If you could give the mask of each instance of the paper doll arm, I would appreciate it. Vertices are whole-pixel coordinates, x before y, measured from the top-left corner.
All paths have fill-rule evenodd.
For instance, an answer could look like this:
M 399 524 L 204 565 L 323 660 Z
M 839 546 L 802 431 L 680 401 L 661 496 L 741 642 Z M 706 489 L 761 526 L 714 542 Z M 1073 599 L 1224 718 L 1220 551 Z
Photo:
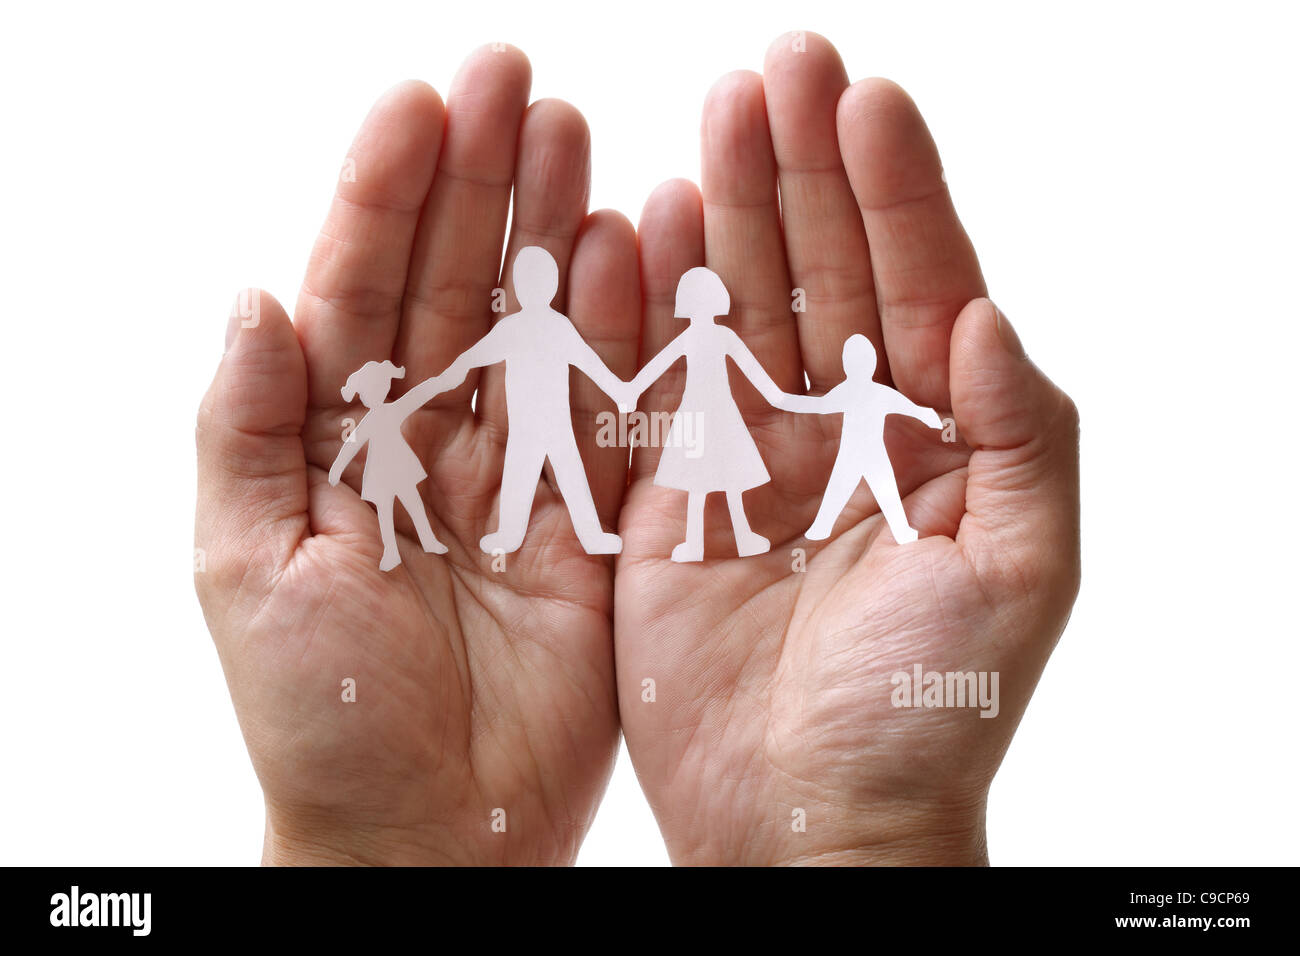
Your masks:
M 790 395 L 782 391 L 771 378 L 740 337 L 731 330 L 729 331 L 727 351 L 741 371 L 759 391 L 763 398 L 775 407 L 793 411 L 819 411 L 814 407 L 805 407 L 803 402 L 797 400 L 808 397 Z
M 772 403 L 776 407 L 787 411 L 799 413 L 832 414 L 843 411 L 836 401 L 835 395 L 842 386 L 838 385 L 822 396 L 797 395 L 781 392 L 778 401 Z
M 393 403 L 401 414 L 399 420 L 403 420 L 418 408 L 440 393 L 448 390 L 446 374 L 442 376 L 432 376 L 417 385 Z
M 569 363 L 581 371 L 597 385 L 601 390 L 619 405 L 634 405 L 635 396 L 630 396 L 628 383 L 626 383 L 611 372 L 592 347 L 584 341 L 578 331 L 570 326 L 570 331 L 565 333 L 569 339 Z M 629 402 L 629 396 L 634 401 Z
M 646 364 L 629 383 L 628 390 L 632 400 L 628 404 L 635 405 L 640 396 L 651 383 L 659 378 L 685 353 L 680 341 L 680 334 Z
M 458 356 L 445 371 L 436 377 L 441 380 L 439 391 L 446 391 L 457 387 L 463 383 L 470 369 L 497 363 L 506 360 L 505 338 L 509 333 L 508 328 L 499 323 L 473 345 Z
M 943 424 L 938 414 L 934 409 L 917 405 L 905 396 L 893 389 L 888 389 L 892 394 L 893 399 L 889 413 L 905 415 L 917 419 L 932 428 L 942 428 Z
M 346 468 L 366 441 L 366 420 L 364 417 L 343 443 L 339 453 L 331 467 L 329 474 L 329 484 L 337 487 Z

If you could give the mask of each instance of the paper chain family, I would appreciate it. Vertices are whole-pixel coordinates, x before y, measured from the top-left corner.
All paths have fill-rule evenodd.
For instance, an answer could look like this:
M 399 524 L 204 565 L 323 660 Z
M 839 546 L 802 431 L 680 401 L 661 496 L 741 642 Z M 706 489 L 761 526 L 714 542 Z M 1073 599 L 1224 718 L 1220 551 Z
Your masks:
M 769 403 L 790 412 L 844 415 L 840 448 L 821 504 L 807 538 L 825 539 L 862 479 L 867 482 L 896 540 L 903 545 L 919 537 L 907 521 L 883 439 L 885 417 L 894 413 L 913 417 L 936 429 L 943 426 L 937 413 L 874 381 L 877 354 L 865 335 L 852 334 L 843 347 L 844 381 L 822 396 L 797 396 L 782 392 L 733 330 L 714 321 L 730 312 L 730 297 L 719 276 L 703 266 L 686 271 L 677 287 L 675 315 L 691 323 L 628 383 L 613 374 L 564 315 L 550 307 L 558 289 L 558 266 L 548 251 L 532 245 L 518 251 L 512 273 L 519 310 L 501 318 L 485 336 L 458 357 L 442 374 L 429 378 L 392 403 L 386 401 L 392 379 L 404 377 L 405 370 L 389 361 L 370 361 L 350 376 L 341 391 L 346 402 L 359 398 L 368 411 L 345 441 L 328 477 L 333 486 L 361 447 L 368 446 L 360 496 L 376 506 L 384 550 L 379 567 L 386 572 L 401 563 L 392 517 L 398 500 L 410 515 L 425 552 L 446 553 L 431 527 L 417 485 L 428 475 L 401 433 L 403 420 L 430 399 L 463 383 L 470 369 L 504 362 L 508 431 L 501 485 L 498 529 L 480 539 L 480 549 L 489 554 L 515 552 L 523 543 L 541 470 L 548 458 L 580 543 L 588 554 L 612 554 L 621 551 L 621 537 L 602 530 L 573 431 L 569 400 L 569 366 L 578 368 L 623 408 L 632 408 L 643 391 L 683 356 L 686 360 L 686 383 L 662 449 L 654 484 L 688 492 L 686 540 L 672 549 L 673 562 L 702 561 L 704 505 L 709 492 L 725 492 L 740 557 L 767 553 L 771 542 L 749 529 L 741 493 L 771 480 L 731 393 L 726 361 L 729 356 Z

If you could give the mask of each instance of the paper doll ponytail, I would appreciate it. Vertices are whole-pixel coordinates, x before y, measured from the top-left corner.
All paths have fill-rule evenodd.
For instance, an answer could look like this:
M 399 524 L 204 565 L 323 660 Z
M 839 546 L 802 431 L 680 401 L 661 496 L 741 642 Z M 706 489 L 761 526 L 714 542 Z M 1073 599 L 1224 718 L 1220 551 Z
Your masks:
M 349 376 L 341 391 L 342 398 L 348 402 L 352 402 L 359 392 L 381 392 L 386 395 L 392 380 L 404 378 L 405 369 L 394 365 L 391 361 L 385 360 L 381 362 L 370 361 Z

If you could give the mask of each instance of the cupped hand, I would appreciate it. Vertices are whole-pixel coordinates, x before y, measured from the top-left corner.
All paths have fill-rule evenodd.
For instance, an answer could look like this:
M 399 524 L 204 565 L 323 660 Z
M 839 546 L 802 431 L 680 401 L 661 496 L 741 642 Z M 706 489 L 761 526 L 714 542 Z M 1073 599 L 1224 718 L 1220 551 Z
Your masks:
M 389 359 L 406 370 L 388 400 L 443 369 L 491 327 L 495 288 L 506 289 L 508 310 L 517 308 L 501 263 L 523 245 L 543 245 L 561 266 L 559 308 L 615 372 L 626 379 L 634 370 L 641 310 L 635 234 L 628 221 L 610 212 L 587 213 L 590 137 L 580 113 L 558 101 L 529 102 L 530 66 L 518 50 L 494 46 L 468 58 L 444 103 L 431 87 L 409 82 L 379 100 L 348 154 L 334 203 L 313 252 L 292 322 L 269 294 L 246 292 L 232 318 L 227 351 L 200 411 L 196 544 L 206 560 L 195 581 L 267 804 L 267 862 L 568 862 L 574 858 L 611 770 L 618 741 L 612 646 L 612 561 L 584 554 L 549 479 L 540 482 L 528 537 L 518 553 L 495 557 L 481 553 L 478 539 L 493 529 L 507 424 L 501 368 L 490 368 L 433 399 L 407 420 L 404 433 L 429 473 L 419 488 L 446 556 L 424 554 L 400 505 L 397 509 L 401 565 L 384 574 L 376 512 L 359 495 L 362 453 L 333 488 L 326 477 L 346 432 L 366 411 L 339 396 L 347 376 L 369 360 Z M 626 451 L 596 448 L 594 427 L 578 434 L 601 520 L 613 529 L 626 481 Z M 611 404 L 585 379 L 572 394 L 574 418 L 588 423 Z
M 974 249 L 955 214 L 935 145 L 911 99 L 888 81 L 849 83 L 837 53 L 824 39 L 811 34 L 776 41 L 761 75 L 737 72 L 719 81 L 704 106 L 702 190 L 682 181 L 665 184 L 648 201 L 639 229 L 645 309 L 641 362 L 654 355 L 684 327 L 671 307 L 678 276 L 698 264 L 716 270 L 732 293 L 729 323 L 784 391 L 819 395 L 843 380 L 841 346 L 853 332 L 868 335 L 881 359 L 875 378 L 951 421 L 942 434 L 911 418 L 891 417 L 884 434 L 908 518 L 922 538 L 899 545 L 862 484 L 825 542 L 805 539 L 839 447 L 839 416 L 797 415 L 773 409 L 732 368 L 732 387 L 773 480 L 743 498 L 753 529 L 774 541 L 770 554 L 739 559 L 721 494 L 709 500 L 704 562 L 674 565 L 667 557 L 684 535 L 686 494 L 653 485 L 657 448 L 637 451 L 620 520 L 625 546 L 617 565 L 615 633 L 621 720 L 630 754 L 676 863 L 884 862 L 973 863 L 985 860 L 984 811 L 988 787 L 1072 606 L 1079 579 L 1077 417 L 1073 403 L 1028 360 L 1011 325 L 988 299 Z M 988 707 L 895 707 L 916 666 L 929 673 L 998 674 L 998 700 Z M 642 411 L 673 411 L 681 394 L 681 362 L 640 400 Z

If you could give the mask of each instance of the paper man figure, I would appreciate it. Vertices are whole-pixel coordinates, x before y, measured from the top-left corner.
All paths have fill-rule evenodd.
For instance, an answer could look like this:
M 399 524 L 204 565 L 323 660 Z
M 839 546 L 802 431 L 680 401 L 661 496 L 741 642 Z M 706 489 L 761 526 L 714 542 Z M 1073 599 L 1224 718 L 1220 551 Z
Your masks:
M 771 480 L 731 393 L 726 360 L 728 355 L 767 400 L 775 405 L 785 396 L 734 331 L 713 321 L 730 311 L 729 295 L 719 276 L 707 268 L 697 267 L 683 274 L 677 289 L 675 317 L 689 319 L 691 324 L 646 365 L 632 381 L 631 388 L 636 396 L 668 370 L 678 358 L 685 356 L 687 364 L 684 391 L 664 445 L 654 483 L 688 492 L 686 540 L 673 549 L 672 561 L 687 562 L 703 560 L 703 514 L 708 493 L 725 491 L 739 556 L 762 554 L 771 549 L 769 540 L 751 530 L 744 511 L 742 493 Z M 693 431 L 694 440 L 687 443 L 685 429 Z
M 612 554 L 621 552 L 622 538 L 602 529 L 574 435 L 569 396 L 569 366 L 574 365 L 615 401 L 628 399 L 627 385 L 610 371 L 565 316 L 550 307 L 558 289 L 558 267 L 550 252 L 532 245 L 519 250 L 513 265 L 513 285 L 521 310 L 503 317 L 486 335 L 454 361 L 442 376 L 449 388 L 461 384 L 470 369 L 505 361 L 505 386 L 509 425 L 501 486 L 498 530 L 481 538 L 480 547 L 486 553 L 517 551 L 524 539 L 541 471 L 548 457 L 580 543 L 588 554 Z
M 789 411 L 844 415 L 840 446 L 818 514 L 805 536 L 813 541 L 828 538 L 836 520 L 852 496 L 861 480 L 865 479 L 897 542 L 904 545 L 918 539 L 918 532 L 910 526 L 905 514 L 883 437 L 886 415 L 900 414 L 915 418 L 934 428 L 942 428 L 942 422 L 935 410 L 916 405 L 896 390 L 873 381 L 877 360 L 875 349 L 865 335 L 853 334 L 845 343 L 842 353 L 846 379 L 821 397 L 784 395 L 774 404 Z
M 444 554 L 449 549 L 437 539 L 430 525 L 422 499 L 416 487 L 426 476 L 425 470 L 401 433 L 402 422 L 415 410 L 444 389 L 437 377 L 426 380 L 394 402 L 385 402 L 393 378 L 403 378 L 406 370 L 386 360 L 382 362 L 371 361 L 350 375 L 340 394 L 350 403 L 357 395 L 369 410 L 345 442 L 330 470 L 329 481 L 334 487 L 338 484 L 346 467 L 364 444 L 369 444 L 362 482 L 361 498 L 373 503 L 377 510 L 384 551 L 380 563 L 380 570 L 387 571 L 401 563 L 394 528 L 394 500 L 400 500 L 414 523 L 421 545 L 426 552 Z

